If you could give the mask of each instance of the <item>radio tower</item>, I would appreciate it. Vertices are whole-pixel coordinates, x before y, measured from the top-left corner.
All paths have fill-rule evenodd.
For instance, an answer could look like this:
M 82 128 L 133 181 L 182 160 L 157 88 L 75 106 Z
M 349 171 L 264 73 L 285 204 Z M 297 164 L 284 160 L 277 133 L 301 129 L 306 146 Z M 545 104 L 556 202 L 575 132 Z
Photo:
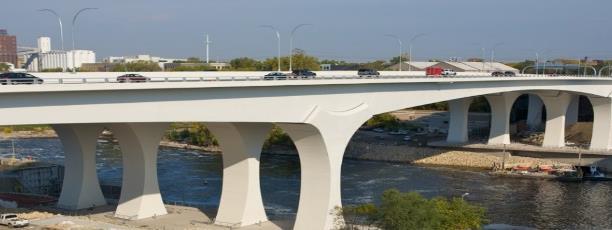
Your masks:
M 210 39 L 209 41 L 209 36 L 207 33 L 206 38 L 205 44 L 206 46 L 206 63 L 209 64 L 209 46 L 211 43 Z

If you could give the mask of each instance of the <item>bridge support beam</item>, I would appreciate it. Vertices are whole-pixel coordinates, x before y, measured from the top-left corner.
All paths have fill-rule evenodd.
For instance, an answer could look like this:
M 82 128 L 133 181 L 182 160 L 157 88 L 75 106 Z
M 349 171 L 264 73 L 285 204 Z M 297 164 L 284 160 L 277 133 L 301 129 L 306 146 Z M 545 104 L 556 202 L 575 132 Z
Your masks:
M 95 155 L 97 138 L 103 130 L 103 126 L 92 124 L 63 124 L 59 125 L 52 125 L 59 138 L 62 143 L 65 154 L 65 162 L 64 164 L 65 170 L 61 193 L 57 206 L 64 209 L 76 210 L 98 206 L 105 205 L 106 201 L 102 194 L 96 170 Z
M 215 224 L 237 227 L 245 226 L 267 221 L 267 217 L 265 212 L 261 195 L 259 170 L 260 156 L 263 144 L 271 130 L 273 124 L 261 123 L 207 123 L 206 125 L 213 133 L 221 146 L 223 153 L 223 179 L 220 205 L 215 220 Z
M 571 95 L 572 98 L 567 110 L 566 117 L 566 126 L 570 126 L 577 123 L 578 122 L 579 110 L 579 106 L 580 96 L 578 95 Z
M 520 95 L 520 93 L 510 92 L 494 95 L 487 95 L 485 96 L 488 101 L 491 108 L 491 121 L 490 134 L 488 144 L 493 145 L 506 144 L 510 144 L 509 125 L 510 117 L 510 113 L 513 105 L 515 101 Z
M 127 123 L 123 124 L 114 124 L 110 125 L 114 135 L 118 140 L 123 156 L 123 177 L 121 193 L 119 203 L 115 213 L 115 217 L 133 220 L 168 214 L 167 213 L 159 191 L 157 175 L 157 156 L 159 143 L 165 131 L 169 127 L 169 123 Z
M 539 94 L 545 106 L 546 110 L 546 125 L 543 143 L 542 146 L 545 147 L 565 147 L 565 121 L 566 123 L 565 116 L 569 105 L 572 99 L 572 95 L 565 93 L 556 93 L 555 95 L 551 95 Z
M 527 122 L 526 120 L 527 125 L 530 130 L 536 130 L 540 128 L 542 124 L 542 118 L 543 104 L 542 100 L 536 95 L 530 94 L 528 96 L 528 107 Z
M 449 106 L 449 112 L 450 118 L 449 125 L 449 129 L 447 137 L 447 143 L 464 143 L 468 142 L 468 122 L 469 108 L 474 98 L 462 98 L 454 100 L 448 102 Z
M 590 149 L 595 150 L 608 150 L 612 149 L 612 98 L 593 97 L 589 97 L 590 100 L 593 107 L 593 112 L 594 116 L 592 136 L 591 140 Z
M 306 120 L 306 124 L 288 123 L 277 124 L 291 137 L 299 152 L 301 172 L 300 200 L 294 229 L 299 230 L 322 229 L 336 229 L 345 225 L 343 219 L 337 215 L 337 208 L 341 207 L 341 168 L 343 156 L 347 145 L 356 130 L 371 117 L 367 105 L 363 104 L 348 111 L 336 112 L 329 112 L 316 108 Z

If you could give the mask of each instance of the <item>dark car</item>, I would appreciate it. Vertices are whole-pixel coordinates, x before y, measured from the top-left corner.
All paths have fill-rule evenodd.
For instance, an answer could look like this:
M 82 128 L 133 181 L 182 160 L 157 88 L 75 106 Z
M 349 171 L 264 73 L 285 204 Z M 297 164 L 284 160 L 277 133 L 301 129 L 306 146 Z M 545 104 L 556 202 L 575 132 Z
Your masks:
M 491 76 L 504 76 L 504 73 L 500 71 L 495 71 L 491 73 Z
M 297 78 L 314 78 L 316 75 L 317 74 L 307 69 L 297 69 L 299 70 L 294 70 L 292 71 L 292 75 Z
M 127 74 L 117 77 L 117 81 L 120 83 L 133 82 L 147 82 L 151 80 L 149 77 L 146 77 L 139 74 Z
M 268 74 L 267 73 L 264 77 L 264 80 L 286 80 L 287 78 L 287 74 L 280 72 L 272 72 Z
M 10 72 L 8 73 L 4 73 L 0 74 L 0 82 L 2 85 L 13 84 L 42 84 L 44 81 L 41 79 L 30 74 L 26 73 L 16 73 Z
M 513 77 L 511 76 L 516 76 L 516 73 L 511 71 L 506 71 L 505 73 L 504 71 L 504 76 L 508 76 Z
M 364 76 L 369 77 L 376 76 L 376 77 L 380 76 L 380 73 L 377 71 L 373 69 L 359 69 L 358 72 L 358 76 L 362 77 Z

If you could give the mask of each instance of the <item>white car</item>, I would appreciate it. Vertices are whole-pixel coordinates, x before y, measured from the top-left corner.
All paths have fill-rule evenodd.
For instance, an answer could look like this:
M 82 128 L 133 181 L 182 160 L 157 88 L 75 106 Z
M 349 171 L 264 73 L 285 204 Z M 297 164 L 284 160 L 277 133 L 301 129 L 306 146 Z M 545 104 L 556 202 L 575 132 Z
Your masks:
M 0 215 L 0 223 L 1 225 L 5 225 L 12 228 L 15 227 L 24 227 L 29 225 L 29 221 L 28 220 L 20 219 L 16 214 L 8 213 L 9 214 L 4 214 Z
M 444 69 L 441 74 L 443 76 L 454 76 L 458 74 L 453 70 L 451 69 Z

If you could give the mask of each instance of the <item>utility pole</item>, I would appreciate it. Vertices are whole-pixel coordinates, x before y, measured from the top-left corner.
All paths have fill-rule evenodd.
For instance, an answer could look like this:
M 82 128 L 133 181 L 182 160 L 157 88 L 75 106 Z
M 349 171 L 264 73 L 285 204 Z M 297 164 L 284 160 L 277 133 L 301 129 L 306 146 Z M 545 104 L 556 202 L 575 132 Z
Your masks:
M 206 34 L 206 39 L 205 43 L 206 47 L 206 63 L 209 64 L 209 46 L 211 43 L 210 38 L 209 40 L 209 36 L 210 35 Z

